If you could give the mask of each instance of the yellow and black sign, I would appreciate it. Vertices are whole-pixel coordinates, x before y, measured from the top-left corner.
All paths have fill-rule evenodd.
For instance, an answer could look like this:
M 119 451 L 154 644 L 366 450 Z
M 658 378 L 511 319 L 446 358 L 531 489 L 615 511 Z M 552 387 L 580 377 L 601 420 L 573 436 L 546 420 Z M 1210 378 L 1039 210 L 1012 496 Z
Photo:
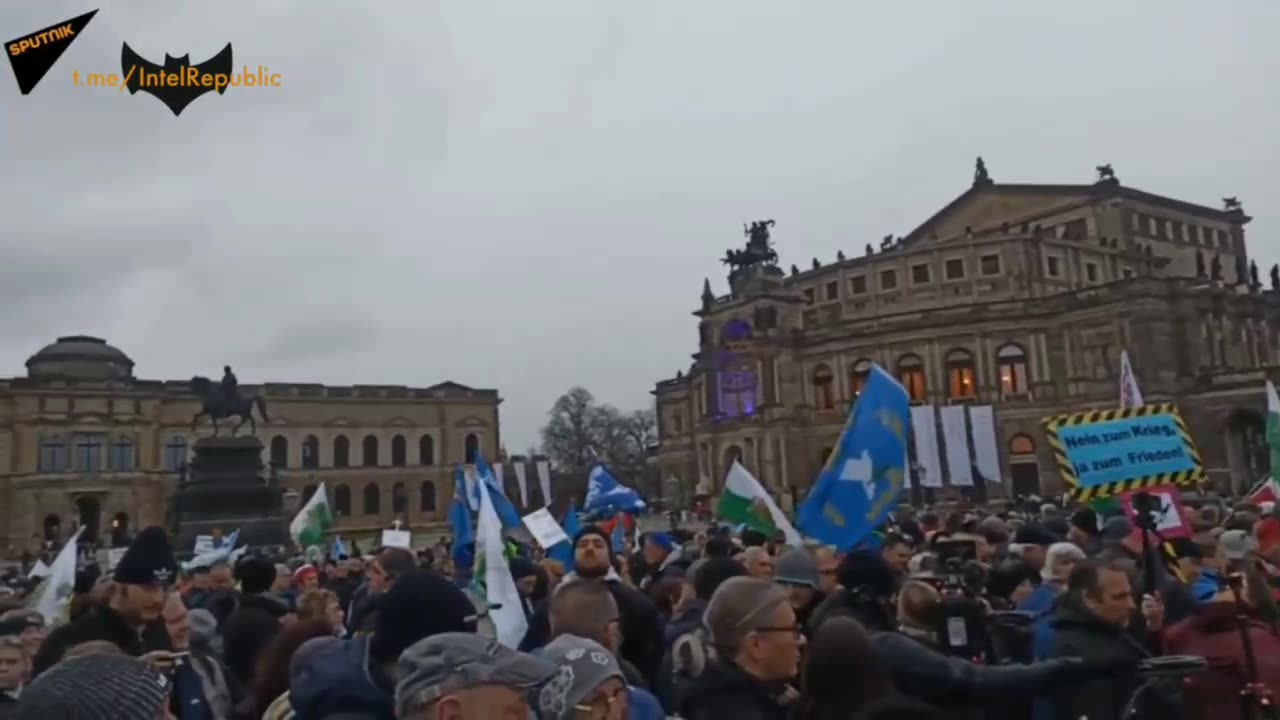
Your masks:
M 1046 434 L 1063 478 L 1074 498 L 1083 501 L 1164 485 L 1192 486 L 1204 478 L 1203 463 L 1188 430 L 1175 405 L 1166 403 L 1139 406 L 1134 408 L 1083 412 L 1043 418 Z

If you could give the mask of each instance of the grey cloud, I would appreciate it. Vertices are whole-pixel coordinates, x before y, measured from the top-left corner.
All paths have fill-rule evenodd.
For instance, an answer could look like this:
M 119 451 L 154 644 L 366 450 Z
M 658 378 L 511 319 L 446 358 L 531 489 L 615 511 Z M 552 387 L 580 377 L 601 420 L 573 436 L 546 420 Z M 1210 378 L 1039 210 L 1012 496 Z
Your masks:
M 1096 0 L 1046 10 L 981 0 L 954 7 L 815 1 L 798 6 L 743 0 L 637 5 L 581 0 L 536 4 L 391 0 L 362 6 L 264 0 L 217 6 L 110 1 L 30 97 L 0 78 L 0 155 L 0 374 L 20 373 L 26 356 L 60 332 L 102 334 L 130 354 L 147 377 L 185 377 L 232 361 L 243 379 L 429 384 L 446 378 L 502 390 L 505 443 L 516 449 L 531 444 L 555 395 L 578 383 L 620 408 L 645 406 L 653 381 L 686 366 L 696 343 L 694 310 L 704 277 L 723 290 L 722 250 L 741 241 L 742 221 L 773 216 L 783 264 L 856 252 L 888 232 L 905 233 L 968 187 L 974 155 L 982 154 L 999 182 L 1082 182 L 1103 162 L 1112 162 L 1125 184 L 1210 205 L 1236 194 L 1257 219 L 1249 228 L 1250 247 L 1265 266 L 1280 259 L 1274 207 L 1280 103 L 1274 91 L 1280 9 L 1272 0 L 1238 0 L 1230 13 L 1190 0 L 1170 0 L 1160 6 L 1173 25 Z M 232 40 L 238 64 L 267 65 L 284 76 L 284 88 L 201 98 L 177 119 L 151 97 L 70 88 L 70 71 L 110 70 L 125 40 L 146 57 L 190 52 L 195 61 Z M 85 11 L 68 0 L 3 4 L 0 31 L 12 36 Z

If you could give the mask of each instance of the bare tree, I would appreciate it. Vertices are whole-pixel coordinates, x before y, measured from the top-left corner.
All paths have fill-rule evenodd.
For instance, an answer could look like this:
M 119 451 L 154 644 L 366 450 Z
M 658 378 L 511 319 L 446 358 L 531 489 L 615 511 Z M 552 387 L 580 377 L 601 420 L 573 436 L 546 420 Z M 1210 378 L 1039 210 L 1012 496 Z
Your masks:
M 548 423 L 541 429 L 542 450 L 554 465 L 561 469 L 573 471 L 584 469 L 591 463 L 595 449 L 594 423 L 597 409 L 594 398 L 589 391 L 581 387 L 574 387 L 557 399 L 550 411 Z

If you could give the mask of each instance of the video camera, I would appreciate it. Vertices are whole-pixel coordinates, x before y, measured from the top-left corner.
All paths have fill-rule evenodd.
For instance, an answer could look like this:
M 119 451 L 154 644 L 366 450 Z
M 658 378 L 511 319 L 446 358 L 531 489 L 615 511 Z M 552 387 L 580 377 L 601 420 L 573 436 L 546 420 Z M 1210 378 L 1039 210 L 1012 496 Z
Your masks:
M 936 542 L 934 549 L 939 561 L 940 582 L 934 584 L 941 595 L 938 632 L 939 644 L 948 654 L 984 664 L 991 657 L 991 637 L 987 622 L 987 607 L 979 600 L 985 580 L 985 571 L 977 561 L 976 541 L 969 540 L 947 540 Z

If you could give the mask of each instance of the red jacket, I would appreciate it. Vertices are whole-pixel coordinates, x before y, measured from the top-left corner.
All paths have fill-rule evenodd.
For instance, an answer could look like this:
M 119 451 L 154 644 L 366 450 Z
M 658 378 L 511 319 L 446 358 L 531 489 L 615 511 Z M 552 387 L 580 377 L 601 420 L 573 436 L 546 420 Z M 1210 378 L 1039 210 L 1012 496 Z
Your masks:
M 1246 681 L 1247 666 L 1236 616 L 1236 603 L 1227 601 L 1209 603 L 1198 607 L 1195 615 L 1169 628 L 1164 635 L 1165 651 L 1171 654 L 1202 656 L 1209 661 L 1209 670 L 1187 677 L 1185 685 L 1191 717 L 1206 720 L 1241 720 L 1239 693 Z M 1280 632 L 1270 625 L 1259 620 L 1249 620 L 1249 633 L 1260 681 L 1276 694 L 1275 701 L 1280 702 Z

